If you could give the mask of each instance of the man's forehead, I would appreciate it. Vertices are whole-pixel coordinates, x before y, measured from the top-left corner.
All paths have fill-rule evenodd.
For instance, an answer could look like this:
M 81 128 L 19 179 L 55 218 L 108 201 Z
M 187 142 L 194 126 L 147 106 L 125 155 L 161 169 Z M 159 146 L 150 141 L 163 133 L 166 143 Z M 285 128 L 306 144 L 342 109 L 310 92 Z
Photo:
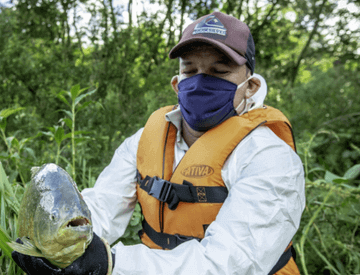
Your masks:
M 210 57 L 215 60 L 216 63 L 230 65 L 235 65 L 235 62 L 228 57 L 221 51 L 212 45 L 203 43 L 204 44 L 196 44 L 189 47 L 187 51 L 185 51 L 181 54 L 179 58 L 180 64 L 184 65 L 188 65 L 192 63 L 194 59 L 203 58 L 208 58 Z

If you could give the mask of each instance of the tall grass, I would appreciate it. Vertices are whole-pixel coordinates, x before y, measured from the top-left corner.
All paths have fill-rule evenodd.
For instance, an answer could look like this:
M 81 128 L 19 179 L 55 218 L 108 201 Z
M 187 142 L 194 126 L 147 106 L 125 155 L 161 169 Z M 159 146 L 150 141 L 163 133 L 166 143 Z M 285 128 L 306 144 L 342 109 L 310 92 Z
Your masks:
M 6 175 L 1 162 L 0 163 L 0 204 L 1 208 L 0 215 L 0 252 L 2 252 L 0 259 L 0 274 L 15 275 L 23 273 L 21 269 L 12 261 L 11 254 L 12 250 L 7 244 L 10 240 L 15 240 L 17 236 L 17 218 L 19 210 L 19 198 L 23 192 L 21 185 L 17 184 L 11 185 Z
M 295 248 L 300 259 L 298 263 L 301 273 L 305 275 L 320 274 L 352 275 L 356 274 L 360 274 L 360 232 L 359 228 L 360 220 L 360 185 L 357 179 L 360 174 L 360 164 L 355 165 L 349 169 L 341 176 L 333 173 L 316 165 L 309 167 L 309 159 L 312 158 L 312 145 L 316 137 L 320 134 L 325 134 L 330 135 L 338 139 L 338 136 L 333 131 L 320 130 L 310 136 L 309 140 L 303 143 L 299 144 L 299 153 L 303 160 L 305 170 L 306 184 L 306 194 L 307 204 L 302 217 L 300 229 L 294 238 Z

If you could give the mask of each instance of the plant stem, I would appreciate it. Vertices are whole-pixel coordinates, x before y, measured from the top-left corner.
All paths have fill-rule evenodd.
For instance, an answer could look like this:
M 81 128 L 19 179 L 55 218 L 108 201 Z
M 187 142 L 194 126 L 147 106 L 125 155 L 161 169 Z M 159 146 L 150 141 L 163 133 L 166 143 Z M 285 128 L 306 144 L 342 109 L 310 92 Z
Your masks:
M 306 266 L 304 251 L 304 245 L 306 238 L 307 240 L 307 235 L 311 227 L 321 210 L 322 210 L 333 191 L 335 187 L 334 185 L 327 194 L 322 203 L 315 212 L 308 223 L 303 230 L 303 232 L 302 236 L 300 240 L 300 247 L 297 243 L 296 248 L 298 250 L 305 275 L 308 275 L 308 272 Z
M 7 148 L 9 152 L 9 159 L 11 160 L 12 155 L 12 151 L 11 148 L 6 141 L 6 137 L 5 132 L 3 129 L 0 129 L 2 134 L 2 137 Z M 23 177 L 18 165 L 18 163 L 15 158 L 15 160 L 14 161 L 16 170 L 18 171 L 22 184 L 24 185 L 25 183 L 24 177 Z
M 60 147 L 61 149 L 60 144 L 57 144 L 57 153 L 55 162 L 58 166 L 58 164 L 60 153 Z
M 341 273 L 337 271 L 335 267 L 332 265 L 331 264 L 326 258 L 316 247 L 310 239 L 307 239 L 307 241 L 315 251 L 322 260 L 326 263 L 328 268 L 331 268 L 329 269 L 338 275 L 341 275 Z
M 72 150 L 72 177 L 75 182 L 76 180 L 75 162 L 75 127 L 75 103 L 73 100 L 72 105 L 72 127 L 71 132 Z
M 6 137 L 5 133 L 3 129 L 1 129 L 2 137 L 6 146 L 8 149 L 10 155 L 11 157 L 11 149 L 8 145 L 6 141 Z
M 327 250 L 327 249 L 324 242 L 323 241 L 321 233 L 319 229 L 315 223 L 313 225 L 319 236 L 320 242 L 325 252 L 327 257 L 330 258 L 331 258 L 331 257 L 328 251 Z

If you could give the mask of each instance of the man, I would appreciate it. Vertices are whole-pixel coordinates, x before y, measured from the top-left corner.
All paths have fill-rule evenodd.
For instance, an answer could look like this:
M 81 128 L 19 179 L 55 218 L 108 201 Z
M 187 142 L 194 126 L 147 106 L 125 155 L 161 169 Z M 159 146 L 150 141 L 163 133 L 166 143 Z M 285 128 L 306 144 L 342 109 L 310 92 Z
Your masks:
M 277 110 L 263 105 L 266 92 L 266 82 L 260 75 L 254 74 L 255 64 L 255 46 L 249 29 L 244 23 L 231 16 L 218 12 L 214 12 L 200 18 L 186 28 L 180 41 L 170 52 L 170 58 L 180 58 L 180 74 L 172 78 L 171 85 L 178 96 L 180 106 L 168 106 L 153 113 L 145 127 L 129 138 L 117 149 L 111 162 L 100 175 L 93 189 L 84 189 L 82 194 L 91 211 L 95 233 L 93 242 L 83 255 L 63 271 L 52 268 L 45 260 L 19 254 L 14 252 L 13 257 L 22 268 L 30 274 L 43 271 L 48 274 L 105 274 L 113 269 L 112 274 L 276 274 L 280 275 L 300 274 L 292 257 L 291 240 L 299 226 L 301 215 L 305 205 L 303 168 L 300 159 L 295 152 L 295 146 L 288 120 Z M 108 257 L 104 246 L 98 236 L 104 237 L 111 243 L 124 233 L 137 201 L 139 201 L 144 215 L 141 237 L 143 244 L 128 246 L 119 243 L 112 248 L 113 257 Z

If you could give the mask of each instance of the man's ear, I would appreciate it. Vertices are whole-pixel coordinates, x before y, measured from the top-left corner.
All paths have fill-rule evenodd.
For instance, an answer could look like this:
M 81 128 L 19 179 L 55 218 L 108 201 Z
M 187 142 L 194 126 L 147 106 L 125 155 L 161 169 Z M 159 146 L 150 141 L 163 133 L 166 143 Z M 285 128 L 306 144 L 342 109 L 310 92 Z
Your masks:
M 253 96 L 259 89 L 261 85 L 261 81 L 258 78 L 254 77 L 249 80 L 249 84 L 246 90 L 245 94 L 245 98 L 249 98 Z
M 171 83 L 170 83 L 172 87 L 176 94 L 178 94 L 178 75 L 174 76 L 173 76 L 171 80 Z

